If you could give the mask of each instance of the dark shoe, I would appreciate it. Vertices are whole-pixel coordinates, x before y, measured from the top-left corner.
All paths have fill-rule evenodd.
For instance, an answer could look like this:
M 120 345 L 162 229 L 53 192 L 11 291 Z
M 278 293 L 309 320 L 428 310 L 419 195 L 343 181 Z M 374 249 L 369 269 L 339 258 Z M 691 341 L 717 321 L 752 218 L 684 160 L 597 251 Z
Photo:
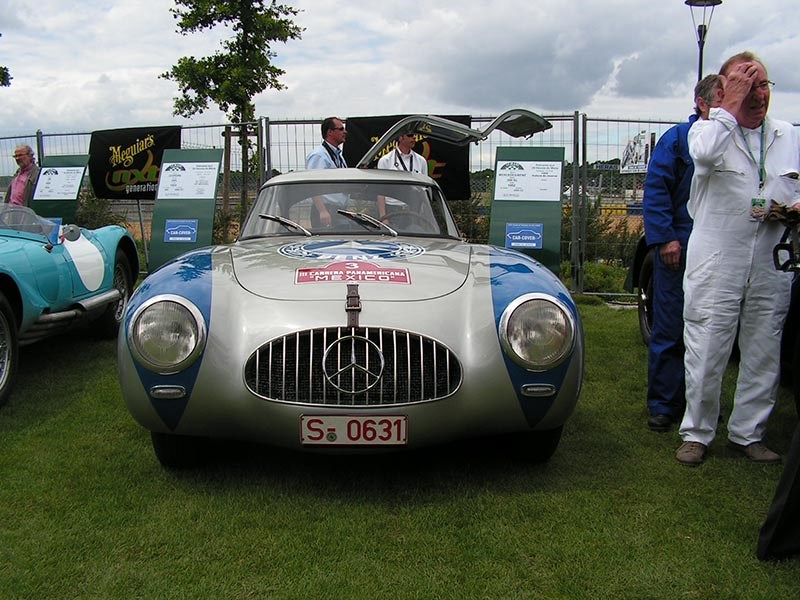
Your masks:
M 693 442 L 684 442 L 679 448 L 676 453 L 676 458 L 678 462 L 686 466 L 699 466 L 704 460 L 707 448 L 706 446 L 698 442 Z
M 671 430 L 675 420 L 669 414 L 659 414 L 657 415 L 650 415 L 647 422 L 649 429 L 656 432 L 667 432 Z
M 769 449 L 767 446 L 760 442 L 753 443 L 748 445 L 742 445 L 730 442 L 731 446 L 738 451 L 743 453 L 748 459 L 754 462 L 764 464 L 777 464 L 781 463 L 781 456 Z

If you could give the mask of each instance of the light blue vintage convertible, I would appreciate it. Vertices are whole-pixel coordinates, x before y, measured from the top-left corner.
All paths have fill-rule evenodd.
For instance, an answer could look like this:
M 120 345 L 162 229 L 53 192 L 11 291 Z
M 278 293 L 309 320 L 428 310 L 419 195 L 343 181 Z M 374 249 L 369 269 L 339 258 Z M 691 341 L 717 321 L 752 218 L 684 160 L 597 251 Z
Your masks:
M 210 438 L 249 440 L 310 452 L 369 453 L 423 447 L 462 439 L 492 436 L 536 462 L 551 457 L 580 393 L 584 367 L 584 338 L 579 313 L 567 290 L 553 273 L 527 255 L 506 249 L 463 242 L 439 185 L 427 176 L 400 171 L 345 168 L 288 173 L 265 183 L 235 243 L 187 252 L 148 276 L 130 299 L 118 344 L 118 365 L 122 393 L 131 415 L 150 432 L 155 455 L 167 467 L 191 466 L 204 456 Z M 443 123 L 431 118 L 413 125 L 427 136 Z M 457 128 L 448 135 L 470 141 L 473 130 Z M 332 218 L 325 224 L 314 218 L 323 204 Z
M 130 296 L 139 268 L 139 260 L 135 242 L 125 228 L 118 226 L 109 226 L 90 231 L 73 225 L 63 226 L 52 220 L 41 217 L 29 208 L 3 204 L 0 208 L 0 406 L 6 403 L 12 391 L 19 360 L 19 347 L 65 331 L 78 325 L 93 321 L 92 332 L 103 337 L 113 337 L 117 334 L 124 308 Z

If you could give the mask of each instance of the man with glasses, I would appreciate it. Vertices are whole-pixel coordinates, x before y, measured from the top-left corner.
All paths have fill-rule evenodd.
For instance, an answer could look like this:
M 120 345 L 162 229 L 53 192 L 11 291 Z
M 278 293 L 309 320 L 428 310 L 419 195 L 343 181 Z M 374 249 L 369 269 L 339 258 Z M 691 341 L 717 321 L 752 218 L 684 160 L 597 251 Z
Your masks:
M 764 64 L 749 51 L 728 58 L 719 72 L 725 78 L 724 97 L 720 106 L 711 110 L 709 119 L 696 121 L 688 135 L 689 149 L 695 168 L 688 205 L 694 224 L 688 243 L 684 284 L 684 329 L 686 380 L 686 408 L 679 432 L 684 442 L 675 455 L 680 464 L 695 466 L 703 462 L 709 445 L 714 440 L 720 407 L 721 384 L 738 326 L 741 357 L 733 407 L 728 423 L 729 443 L 754 463 L 779 463 L 782 458 L 764 444 L 766 423 L 775 403 L 779 376 L 781 334 L 790 299 L 791 274 L 775 269 L 771 255 L 783 232 L 782 223 L 764 219 L 772 201 L 787 204 L 798 198 L 798 174 L 800 170 L 800 139 L 791 124 L 767 117 L 771 86 Z
M 428 164 L 426 159 L 421 155 L 413 150 L 416 143 L 416 138 L 414 132 L 407 130 L 398 135 L 394 149 L 382 156 L 377 163 L 377 168 L 382 169 L 403 171 L 426 175 L 428 175 Z M 386 201 L 382 196 L 377 203 L 379 215 L 381 219 L 387 214 L 386 205 Z
M 4 199 L 4 203 L 21 206 L 29 206 L 31 200 L 39 177 L 40 169 L 38 165 L 36 165 L 32 148 L 27 145 L 18 145 L 14 152 L 14 158 L 19 168 L 15 174 L 6 192 Z
M 347 133 L 343 121 L 336 117 L 328 117 L 321 122 L 322 143 L 310 152 L 306 158 L 306 169 L 324 169 L 347 168 L 340 146 L 346 141 Z M 316 210 L 311 210 L 311 221 L 313 227 L 329 228 L 333 220 L 330 211 L 344 207 L 344 199 L 338 202 L 337 196 L 330 195 L 328 196 L 314 198 L 314 205 Z
M 399 170 L 428 175 L 428 165 L 425 158 L 413 150 L 416 142 L 415 134 L 410 131 L 406 131 L 398 136 L 395 148 L 380 158 L 377 165 L 377 169 Z

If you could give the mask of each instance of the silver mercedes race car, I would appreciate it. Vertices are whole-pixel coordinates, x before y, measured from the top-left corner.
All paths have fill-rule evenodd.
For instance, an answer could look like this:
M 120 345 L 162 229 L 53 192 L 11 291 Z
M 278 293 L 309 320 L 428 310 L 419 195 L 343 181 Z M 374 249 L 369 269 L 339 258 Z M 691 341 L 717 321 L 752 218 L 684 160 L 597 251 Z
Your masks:
M 151 433 L 155 454 L 165 466 L 179 467 L 196 463 L 208 438 L 251 440 L 299 450 L 360 453 L 422 447 L 473 437 L 501 436 L 512 441 L 511 447 L 533 460 L 547 460 L 556 449 L 564 424 L 576 405 L 583 377 L 584 339 L 578 310 L 558 277 L 526 255 L 502 248 L 463 242 L 438 184 L 428 177 L 403 172 L 366 169 L 335 169 L 297 172 L 275 177 L 264 185 L 235 243 L 189 252 L 160 268 L 144 281 L 129 302 L 118 347 L 121 388 L 131 415 Z M 324 205 L 332 216 L 330 223 L 319 224 L 314 214 Z

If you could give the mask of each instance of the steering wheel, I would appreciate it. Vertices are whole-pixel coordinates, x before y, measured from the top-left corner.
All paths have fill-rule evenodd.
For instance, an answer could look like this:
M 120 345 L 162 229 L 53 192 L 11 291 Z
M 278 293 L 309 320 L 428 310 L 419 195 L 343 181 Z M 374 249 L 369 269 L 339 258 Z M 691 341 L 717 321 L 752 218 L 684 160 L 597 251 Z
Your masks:
M 410 221 L 415 221 L 423 225 L 422 230 L 424 232 L 433 233 L 438 231 L 438 225 L 428 218 L 417 212 L 411 211 L 396 211 L 392 212 L 388 212 L 380 219 L 388 222 L 400 228 L 399 224 L 393 223 L 393 219 L 397 219 L 401 224 L 403 219 L 407 219 Z

